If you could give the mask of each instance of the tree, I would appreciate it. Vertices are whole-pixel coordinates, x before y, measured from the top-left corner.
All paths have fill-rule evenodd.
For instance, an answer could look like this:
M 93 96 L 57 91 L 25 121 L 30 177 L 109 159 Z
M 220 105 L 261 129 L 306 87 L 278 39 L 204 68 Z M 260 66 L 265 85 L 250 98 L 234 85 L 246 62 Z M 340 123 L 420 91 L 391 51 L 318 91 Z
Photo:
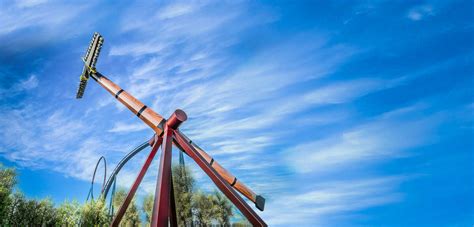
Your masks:
M 39 201 L 32 200 L 37 204 L 35 204 L 37 208 L 36 213 L 37 213 L 36 218 L 35 224 L 31 225 L 34 226 L 51 226 L 55 225 L 58 221 L 56 214 L 56 208 L 55 210 L 52 200 L 49 198 L 45 198 L 47 199 L 43 199 L 38 202 Z
M 177 221 L 179 226 L 191 226 L 193 218 L 192 207 L 193 206 L 192 199 L 192 193 L 194 186 L 194 179 L 189 169 L 183 165 L 175 165 L 172 170 L 173 184 L 176 208 L 177 217 Z M 146 216 L 147 224 L 148 225 L 150 224 L 151 220 L 154 201 L 154 194 L 150 194 L 145 197 L 143 204 L 143 210 Z
M 195 216 L 198 223 L 197 224 L 202 226 L 206 226 L 211 225 L 213 219 L 215 218 L 213 210 L 215 210 L 214 206 L 213 197 L 212 195 L 208 195 L 200 191 L 196 193 L 195 193 L 193 197 L 193 212 Z
M 0 162 L 0 226 L 3 225 L 8 216 L 8 211 L 11 203 L 11 199 L 10 195 L 12 192 L 13 188 L 16 183 L 16 173 L 14 169 L 10 168 L 4 168 L 2 164 Z
M 177 213 L 177 220 L 179 226 L 190 226 L 192 222 L 193 218 L 192 209 L 193 204 L 192 201 L 192 195 L 194 187 L 194 179 L 189 168 L 183 165 L 175 165 L 172 170 L 173 184 L 174 193 Z
M 250 227 L 252 226 L 251 223 L 246 220 L 240 220 L 238 221 L 233 223 L 232 226 L 235 227 Z
M 140 224 L 140 219 L 139 210 L 136 205 L 135 200 L 135 198 L 133 198 L 128 207 L 121 221 L 121 226 L 139 226 Z M 117 212 L 125 199 L 127 195 L 127 191 L 123 188 L 119 188 L 115 193 L 113 200 L 113 204 L 115 208 L 116 207 L 115 211 Z
M 107 209 L 105 205 L 105 201 L 101 199 L 97 199 L 99 200 L 92 200 L 88 202 L 86 202 L 82 208 L 81 213 L 81 226 L 102 226 L 109 225 L 109 221 L 107 211 Z
M 251 227 L 252 225 L 240 212 L 236 212 L 235 216 L 234 217 L 238 220 L 236 221 L 231 225 L 234 227 Z
M 26 199 L 20 192 L 16 192 L 12 197 L 12 202 L 8 213 L 7 224 L 5 225 L 18 226 L 52 226 L 57 224 L 58 220 L 55 209 L 51 200 L 47 198 L 39 201 Z
M 90 201 L 81 207 L 78 202 L 74 201 L 70 203 L 66 201 L 57 208 L 55 208 L 53 202 L 48 198 L 40 200 L 28 199 L 18 190 L 12 194 L 16 181 L 16 174 L 14 169 L 10 168 L 5 168 L 0 164 L 0 226 L 76 226 L 80 225 L 85 226 L 104 226 L 109 224 L 107 213 L 107 209 L 104 200 L 100 199 L 96 201 Z M 139 225 L 139 221 L 138 212 L 135 205 L 135 221 L 135 225 Z
M 63 202 L 57 209 L 56 216 L 57 214 L 58 224 L 60 226 L 75 226 L 79 225 L 81 216 L 81 207 L 79 203 L 77 201 L 73 200 L 72 202 L 66 201 Z
M 154 202 L 154 196 L 153 194 L 149 194 L 144 198 L 142 208 L 145 214 L 146 218 L 146 226 L 150 226 L 151 222 L 153 206 Z
M 221 192 L 215 191 L 213 195 L 213 202 L 214 204 L 213 209 L 214 215 L 220 226 L 230 226 L 230 218 L 233 214 L 232 209 L 232 205 L 229 201 Z
M 26 226 L 30 223 L 27 221 L 31 220 L 30 213 L 28 210 L 27 203 L 25 197 L 19 192 L 17 192 L 12 195 L 11 199 L 11 203 L 9 209 L 7 223 L 6 225 L 11 226 Z
M 109 224 L 110 220 L 105 202 L 102 198 L 87 202 L 82 206 L 76 201 L 69 202 L 67 200 L 56 209 L 51 199 L 46 198 L 41 200 L 27 199 L 19 190 L 12 194 L 16 181 L 16 174 L 14 169 L 2 167 L 0 162 L 0 226 L 104 226 Z M 222 226 L 229 226 L 229 220 L 233 213 L 231 204 L 221 193 L 216 191 L 212 194 L 207 194 L 202 192 L 194 193 L 194 179 L 189 169 L 183 165 L 173 166 L 173 186 L 176 205 L 178 222 L 179 226 L 191 226 L 195 224 L 202 226 L 207 226 L 213 224 L 218 223 Z M 138 226 L 141 224 L 139 210 L 136 205 L 134 198 L 130 204 L 121 222 L 121 226 Z M 154 195 L 150 194 L 144 199 L 142 209 L 146 216 L 148 227 L 151 220 L 154 200 Z M 123 189 L 118 189 L 112 202 L 118 211 L 128 193 Z M 196 220 L 197 223 L 192 222 Z

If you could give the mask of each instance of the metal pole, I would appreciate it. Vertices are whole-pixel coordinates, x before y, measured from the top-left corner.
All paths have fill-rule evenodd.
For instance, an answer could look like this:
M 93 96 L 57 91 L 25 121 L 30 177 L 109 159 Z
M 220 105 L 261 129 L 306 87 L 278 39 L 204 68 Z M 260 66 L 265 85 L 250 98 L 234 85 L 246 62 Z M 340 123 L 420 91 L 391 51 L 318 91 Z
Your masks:
M 151 151 L 141 169 L 131 188 L 128 193 L 127 196 L 121 206 L 113 220 L 111 224 L 112 227 L 117 227 L 121 221 L 127 209 L 135 194 L 137 189 L 141 182 L 153 159 L 158 149 L 161 145 L 162 141 L 162 137 L 160 136 L 155 136 L 155 142 Z
M 170 213 L 170 225 L 174 227 L 177 227 L 177 220 L 176 207 L 174 191 L 173 182 L 172 172 L 171 170 L 170 177 Z
M 180 124 L 186 120 L 187 118 L 186 114 L 181 110 L 177 109 L 172 115 L 166 122 L 164 131 L 162 147 L 162 153 L 160 159 L 160 163 L 158 176 L 155 194 L 155 197 L 153 209 L 151 227 L 163 227 L 168 226 L 169 219 L 170 215 L 170 202 L 171 166 L 173 135 L 174 130 L 178 128 Z
M 194 147 L 194 148 L 204 159 L 226 182 L 236 190 L 253 202 L 254 202 L 257 208 L 262 211 L 264 210 L 265 200 L 261 195 L 258 195 L 249 188 L 223 167 L 219 163 L 196 144 L 188 138 L 178 130 L 174 133 L 179 133 L 188 143 Z M 175 145 L 181 150 L 184 150 L 178 145 L 175 141 Z
M 181 148 L 183 148 L 185 151 L 199 166 L 211 179 L 216 185 L 242 213 L 250 222 L 254 226 L 267 226 L 266 224 L 255 212 L 237 193 L 206 161 L 195 149 L 192 145 L 188 143 L 186 139 L 177 131 L 174 133 L 174 137 Z

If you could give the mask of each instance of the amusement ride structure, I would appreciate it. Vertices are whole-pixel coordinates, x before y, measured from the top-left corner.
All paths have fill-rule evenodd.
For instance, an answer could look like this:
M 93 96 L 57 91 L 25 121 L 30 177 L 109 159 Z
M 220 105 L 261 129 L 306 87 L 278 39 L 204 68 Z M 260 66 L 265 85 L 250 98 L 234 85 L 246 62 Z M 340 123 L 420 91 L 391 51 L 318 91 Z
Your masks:
M 259 210 L 264 211 L 265 199 L 254 192 L 224 168 L 202 149 L 188 138 L 179 130 L 179 126 L 188 119 L 186 113 L 178 108 L 167 120 L 97 71 L 95 67 L 104 39 L 100 34 L 95 33 L 84 57 L 84 68 L 80 79 L 80 83 L 76 98 L 82 98 L 88 79 L 92 78 L 124 105 L 156 133 L 153 137 L 133 150 L 121 160 L 111 174 L 107 181 L 105 172 L 102 190 L 102 198 L 106 198 L 110 189 L 114 189 L 117 174 L 127 161 L 142 150 L 150 146 L 153 147 L 131 187 L 123 203 L 113 218 L 111 226 L 118 226 L 138 188 L 159 147 L 161 147 L 161 153 L 152 215 L 151 226 L 177 226 L 175 202 L 171 169 L 172 149 L 173 145 L 193 159 L 198 165 L 211 179 L 223 194 L 234 204 L 253 226 L 267 226 L 254 210 L 239 196 L 238 192 L 254 203 Z M 101 157 L 94 171 L 93 184 L 96 171 L 100 161 L 103 160 L 105 166 L 105 158 Z M 88 196 L 94 197 L 92 186 Z

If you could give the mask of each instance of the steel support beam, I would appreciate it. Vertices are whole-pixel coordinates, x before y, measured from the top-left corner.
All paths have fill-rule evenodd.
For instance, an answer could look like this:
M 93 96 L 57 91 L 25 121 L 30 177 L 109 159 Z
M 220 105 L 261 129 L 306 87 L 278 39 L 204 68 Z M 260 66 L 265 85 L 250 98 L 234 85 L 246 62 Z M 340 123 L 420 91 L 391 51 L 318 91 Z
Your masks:
M 171 210 L 176 206 L 170 203 L 175 201 L 169 197 L 174 196 L 171 192 L 172 192 L 171 166 L 173 138 L 173 133 L 179 126 L 183 122 L 188 118 L 184 112 L 184 111 L 178 109 L 170 116 L 165 125 L 163 139 L 159 170 L 155 194 L 155 197 L 153 209 L 151 227 L 166 227 L 170 221 L 173 226 L 176 221 L 176 217 L 175 214 L 171 214 Z M 175 216 L 170 219 L 171 215 Z
M 242 213 L 249 221 L 253 226 L 267 226 L 266 224 L 256 213 L 237 193 L 206 161 L 184 137 L 176 130 L 174 134 L 174 137 L 179 145 L 199 166 L 211 179 L 216 185 L 227 197 Z
M 160 159 L 160 163 L 159 170 L 156 187 L 154 204 L 153 209 L 151 227 L 164 227 L 168 226 L 169 219 L 170 197 L 170 188 L 169 188 L 171 177 L 170 179 L 171 169 L 171 161 L 172 153 L 171 155 L 173 129 L 165 125 L 164 135 L 163 136 L 162 151 Z
M 113 220 L 111 224 L 112 227 L 117 227 L 122 219 L 126 211 L 136 192 L 136 191 L 142 180 L 152 161 L 156 154 L 158 149 L 161 145 L 162 141 L 162 137 L 160 136 L 156 136 L 155 134 L 155 139 L 153 147 L 151 151 L 141 169 L 131 188 L 128 193 L 125 199 Z
M 175 198 L 176 198 L 174 194 L 173 177 L 171 172 L 170 176 L 171 180 L 170 181 L 170 200 L 171 198 L 170 205 L 170 220 L 171 226 L 178 226 L 177 223 L 177 218 Z
M 181 136 L 186 139 L 186 141 L 194 147 L 194 148 L 204 159 L 222 178 L 236 190 L 244 196 L 253 202 L 259 210 L 264 211 L 265 199 L 260 195 L 258 195 L 249 188 L 228 171 L 223 167 L 213 158 L 202 149 L 196 144 L 188 138 L 181 132 L 177 131 L 176 133 L 180 133 Z M 175 139 L 173 142 L 175 146 L 177 146 L 182 152 L 186 153 L 177 143 Z

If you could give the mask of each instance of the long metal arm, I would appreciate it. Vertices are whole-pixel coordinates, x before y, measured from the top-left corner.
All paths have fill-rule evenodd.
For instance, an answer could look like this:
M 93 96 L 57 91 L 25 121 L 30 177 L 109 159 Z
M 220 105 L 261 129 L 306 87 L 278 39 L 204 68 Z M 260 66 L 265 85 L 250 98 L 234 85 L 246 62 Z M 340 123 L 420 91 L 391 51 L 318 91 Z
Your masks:
M 211 179 L 221 191 L 240 211 L 248 220 L 253 226 L 259 226 L 266 227 L 267 225 L 249 205 L 231 188 L 229 184 L 227 184 L 220 174 L 207 163 L 204 157 L 202 157 L 198 151 L 180 134 L 175 131 L 174 135 L 177 143 L 183 148 L 186 152 L 199 166 Z
M 166 121 L 163 117 L 155 112 L 140 101 L 131 95 L 116 84 L 98 72 L 96 72 L 91 74 L 91 77 L 96 81 L 110 93 L 120 102 L 124 105 L 138 117 L 146 124 L 154 130 L 157 135 L 161 135 L 163 133 L 164 125 Z
M 181 132 L 178 130 L 176 130 L 175 133 L 180 135 L 184 139 L 200 154 L 209 165 L 212 168 L 220 175 L 221 175 L 226 182 L 235 189 L 254 203 L 259 210 L 263 211 L 264 209 L 265 199 L 260 195 L 258 195 L 245 185 L 233 175 L 223 167 L 219 163 L 196 144 L 188 138 Z M 176 142 L 174 144 L 188 155 L 184 149 Z
M 166 121 L 163 117 L 155 112 L 116 84 L 98 72 L 91 73 L 91 77 L 96 81 L 110 93 L 120 102 L 124 105 L 150 127 L 154 130 L 157 135 L 161 135 L 164 130 L 164 125 Z M 255 193 L 220 165 L 214 159 L 195 144 L 191 143 L 192 145 L 204 158 L 225 180 L 229 184 L 242 194 L 253 202 L 254 202 L 257 208 L 263 211 L 265 201 L 263 197 Z M 186 142 L 192 142 L 179 131 L 177 132 L 189 141 Z

